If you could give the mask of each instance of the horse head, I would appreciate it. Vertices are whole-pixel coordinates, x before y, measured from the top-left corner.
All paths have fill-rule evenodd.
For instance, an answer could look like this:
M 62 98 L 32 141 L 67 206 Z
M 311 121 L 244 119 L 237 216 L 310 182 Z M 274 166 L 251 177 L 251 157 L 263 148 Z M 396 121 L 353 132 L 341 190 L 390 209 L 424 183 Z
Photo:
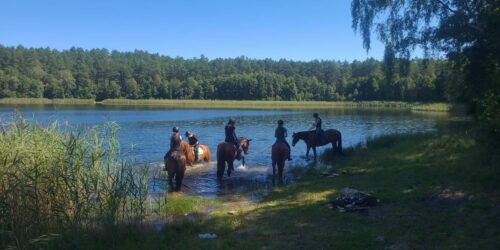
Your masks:
M 292 146 L 295 146 L 296 144 L 299 140 L 300 139 L 297 133 L 293 133 L 292 138 L 293 138 L 292 142 Z
M 248 153 L 249 146 L 251 139 L 249 139 L 245 137 L 242 137 L 239 139 L 239 143 L 242 149 L 245 154 L 249 154 Z

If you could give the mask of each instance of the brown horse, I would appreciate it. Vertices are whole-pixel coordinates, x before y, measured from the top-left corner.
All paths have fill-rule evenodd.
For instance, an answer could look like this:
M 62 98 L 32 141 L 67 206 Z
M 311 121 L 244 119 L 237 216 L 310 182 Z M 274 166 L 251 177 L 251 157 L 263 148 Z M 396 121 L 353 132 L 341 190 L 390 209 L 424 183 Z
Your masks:
M 168 182 L 170 187 L 170 191 L 180 191 L 182 184 L 183 179 L 186 169 L 187 159 L 185 151 L 182 146 L 177 149 L 171 152 L 169 156 L 165 160 L 165 169 L 168 173 Z M 174 190 L 173 181 L 174 175 L 176 180 L 176 186 Z M 180 140 L 180 137 L 177 139 Z
M 316 146 L 323 146 L 331 142 L 334 154 L 336 151 L 342 154 L 342 137 L 340 131 L 333 129 L 329 129 L 324 131 L 318 143 L 316 140 L 315 131 L 305 131 L 293 133 L 292 139 L 293 137 L 292 146 L 294 146 L 300 139 L 304 140 L 307 146 L 306 159 L 309 160 L 309 152 L 312 147 L 314 156 L 315 161 L 317 157 L 316 150 Z
M 282 181 L 283 175 L 283 171 L 285 166 L 285 162 L 288 157 L 289 153 L 290 153 L 288 148 L 286 144 L 282 142 L 278 142 L 272 145 L 272 157 L 273 177 L 273 184 L 276 173 L 276 164 L 278 167 L 278 176 L 280 181 Z
M 203 161 L 206 162 L 210 162 L 211 156 L 210 151 L 208 146 L 204 145 L 199 145 L 198 161 L 195 161 L 194 151 L 194 147 L 191 146 L 187 143 L 189 147 L 187 149 L 187 156 L 191 163 L 199 163 Z M 191 165 L 193 164 L 188 164 Z
M 228 177 L 234 169 L 234 160 L 236 159 L 241 160 L 243 165 L 245 165 L 245 159 L 242 155 L 240 159 L 237 158 L 237 153 L 235 145 L 227 142 L 222 143 L 218 144 L 217 151 L 217 177 L 222 178 L 227 163 L 228 168 L 227 173 Z M 249 154 L 248 153 L 249 144 L 251 140 L 244 137 L 241 137 L 238 142 L 242 149 L 245 154 Z

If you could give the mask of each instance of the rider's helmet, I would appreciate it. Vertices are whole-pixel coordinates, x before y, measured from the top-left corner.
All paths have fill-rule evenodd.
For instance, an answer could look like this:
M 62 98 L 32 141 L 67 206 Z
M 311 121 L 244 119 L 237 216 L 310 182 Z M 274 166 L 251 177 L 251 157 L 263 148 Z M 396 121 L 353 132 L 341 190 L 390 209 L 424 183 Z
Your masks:
M 313 116 L 314 118 L 318 118 L 319 116 L 319 114 L 318 113 L 314 113 Z
M 235 124 L 235 120 L 231 118 L 230 120 L 229 118 L 228 124 Z
M 186 131 L 185 134 L 186 137 L 190 137 L 189 136 L 191 133 L 192 132 Z
M 284 124 L 283 120 L 278 120 L 278 125 L 283 125 Z
M 180 132 L 179 131 L 179 127 L 173 127 L 172 131 L 176 133 Z

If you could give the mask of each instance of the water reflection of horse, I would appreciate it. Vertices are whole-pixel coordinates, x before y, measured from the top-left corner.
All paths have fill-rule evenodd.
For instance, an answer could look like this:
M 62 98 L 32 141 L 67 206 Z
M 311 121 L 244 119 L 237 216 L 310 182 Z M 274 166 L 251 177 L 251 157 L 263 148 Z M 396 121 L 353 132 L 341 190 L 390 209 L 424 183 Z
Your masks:
M 342 137 L 340 131 L 333 129 L 328 129 L 323 132 L 319 141 L 316 143 L 315 131 L 305 131 L 293 133 L 293 137 L 292 146 L 294 146 L 300 140 L 304 140 L 307 146 L 306 158 L 309 159 L 309 152 L 312 147 L 314 156 L 315 161 L 317 157 L 316 150 L 316 146 L 322 146 L 331 143 L 333 149 L 333 153 L 337 152 L 342 153 Z
M 198 154 L 198 159 L 199 160 L 195 161 L 194 151 L 194 147 L 190 146 L 188 142 L 185 141 L 181 141 L 181 146 L 186 153 L 187 161 L 187 165 L 191 165 L 194 163 L 206 162 L 210 162 L 211 156 L 210 151 L 208 146 L 204 145 L 199 145 Z
M 236 158 L 236 149 L 234 144 L 225 142 L 218 144 L 217 151 L 217 177 L 222 179 L 225 169 L 227 162 L 227 173 L 228 177 L 234 169 L 233 163 Z M 249 154 L 248 153 L 249 144 L 251 140 L 244 137 L 241 137 L 238 142 L 242 149 L 245 154 Z M 240 160 L 241 160 L 243 165 L 245 165 L 245 159 L 242 155 Z
M 278 142 L 272 145 L 272 157 L 273 177 L 273 184 L 276 173 L 276 164 L 278 168 L 278 175 L 279 181 L 283 181 L 283 171 L 285 166 L 285 162 L 288 157 L 289 153 L 290 153 L 288 148 L 286 144 L 282 142 Z
M 186 169 L 186 165 L 188 162 L 185 149 L 181 142 L 181 147 L 178 148 L 170 153 L 170 154 L 165 160 L 165 169 L 168 174 L 168 183 L 170 187 L 170 191 L 180 191 L 182 184 L 183 179 Z M 176 185 L 174 190 L 173 181 L 174 176 L 176 180 Z M 180 135 L 173 135 L 176 137 L 175 140 L 180 140 Z

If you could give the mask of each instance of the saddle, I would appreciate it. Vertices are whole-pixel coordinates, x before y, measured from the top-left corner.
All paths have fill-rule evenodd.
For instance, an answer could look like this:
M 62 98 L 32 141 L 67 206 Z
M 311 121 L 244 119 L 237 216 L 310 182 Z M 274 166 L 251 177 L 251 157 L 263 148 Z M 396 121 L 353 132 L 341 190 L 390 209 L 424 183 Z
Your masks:
M 202 156 L 200 155 L 204 154 L 204 151 L 200 145 L 198 148 L 198 153 L 197 157 Z M 197 156 L 195 154 L 195 150 L 193 146 L 191 146 L 191 151 L 192 149 L 193 155 Z

